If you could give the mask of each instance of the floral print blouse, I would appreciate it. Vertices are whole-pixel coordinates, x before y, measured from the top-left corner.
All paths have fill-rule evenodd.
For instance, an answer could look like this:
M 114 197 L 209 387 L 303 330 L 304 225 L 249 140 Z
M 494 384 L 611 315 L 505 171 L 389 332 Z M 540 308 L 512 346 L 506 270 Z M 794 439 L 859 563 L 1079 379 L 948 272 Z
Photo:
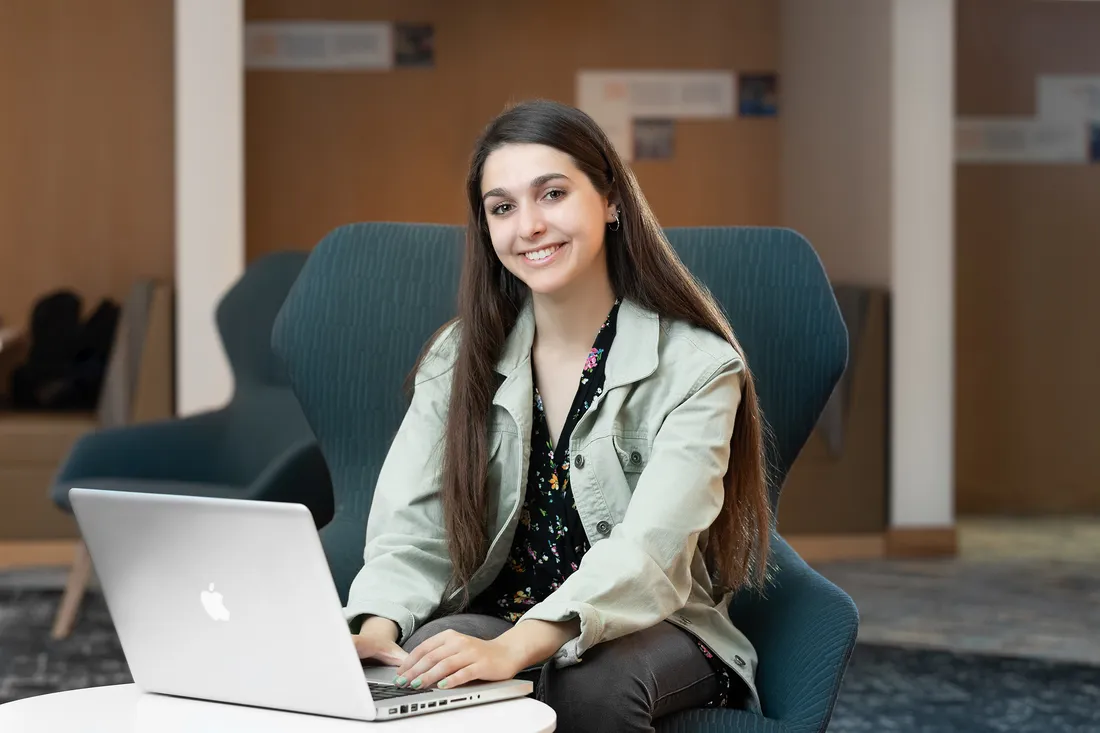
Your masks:
M 540 394 L 535 389 L 530 462 L 525 497 L 511 550 L 506 563 L 490 587 L 474 600 L 470 611 L 499 617 L 514 623 L 529 609 L 550 595 L 577 569 L 590 545 L 578 513 L 569 483 L 570 460 L 568 446 L 574 426 L 603 390 L 606 358 L 615 336 L 616 315 L 621 302 L 617 299 L 597 336 L 581 374 L 579 386 L 555 448 L 551 438 Z M 695 642 L 715 671 L 719 685 L 718 693 L 708 706 L 725 707 L 731 698 L 731 671 L 700 642 Z

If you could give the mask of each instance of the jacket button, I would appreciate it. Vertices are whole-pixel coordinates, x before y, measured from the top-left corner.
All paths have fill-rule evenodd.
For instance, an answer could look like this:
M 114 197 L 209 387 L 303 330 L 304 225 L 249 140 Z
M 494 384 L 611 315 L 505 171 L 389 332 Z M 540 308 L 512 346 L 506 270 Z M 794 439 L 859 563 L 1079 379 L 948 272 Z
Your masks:
M 607 534 L 610 532 L 611 526 L 609 522 L 605 521 L 599 521 L 596 526 L 597 531 L 602 534 Z
M 578 468 L 583 468 L 585 461 L 583 455 L 579 454 L 573 458 L 573 464 Z
M 745 660 L 738 655 L 734 657 L 734 663 L 740 667 L 744 667 L 746 664 Z
M 642 459 L 641 453 L 637 451 L 633 451 L 630 456 L 630 462 L 636 465 L 641 463 Z

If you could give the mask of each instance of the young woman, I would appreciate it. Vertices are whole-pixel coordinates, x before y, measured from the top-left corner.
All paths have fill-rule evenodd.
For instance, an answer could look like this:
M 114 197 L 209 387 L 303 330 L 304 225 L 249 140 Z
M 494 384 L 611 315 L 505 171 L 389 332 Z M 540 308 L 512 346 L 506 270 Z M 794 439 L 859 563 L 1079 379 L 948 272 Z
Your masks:
M 452 688 L 476 680 L 494 681 L 541 669 L 535 694 L 556 709 L 561 731 L 651 731 L 653 719 L 690 707 L 719 706 L 757 709 L 754 648 L 730 621 L 727 610 L 731 590 L 763 582 L 771 521 L 756 395 L 746 359 L 715 302 L 694 280 L 671 249 L 634 178 L 600 128 L 579 109 L 539 100 L 510 108 L 490 124 L 477 144 L 467 182 L 469 221 L 458 317 L 431 340 L 415 370 L 413 398 L 380 475 L 368 524 L 364 566 L 352 585 L 346 610 L 360 657 L 398 666 L 397 685 Z

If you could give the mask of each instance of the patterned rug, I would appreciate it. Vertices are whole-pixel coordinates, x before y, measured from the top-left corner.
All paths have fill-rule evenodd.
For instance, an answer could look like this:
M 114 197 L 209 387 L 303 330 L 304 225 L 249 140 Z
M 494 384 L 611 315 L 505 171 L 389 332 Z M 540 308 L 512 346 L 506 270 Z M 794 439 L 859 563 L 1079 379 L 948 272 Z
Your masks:
M 835 733 L 902 731 L 909 733 L 1095 733 L 1100 727 L 1100 667 L 1046 661 L 979 655 L 961 655 L 943 651 L 860 644 L 853 655 L 829 731 Z M 0 703 L 55 691 L 132 681 L 102 596 L 92 593 L 86 599 L 75 631 L 67 640 L 53 641 L 49 633 L 59 596 L 58 591 L 0 589 Z

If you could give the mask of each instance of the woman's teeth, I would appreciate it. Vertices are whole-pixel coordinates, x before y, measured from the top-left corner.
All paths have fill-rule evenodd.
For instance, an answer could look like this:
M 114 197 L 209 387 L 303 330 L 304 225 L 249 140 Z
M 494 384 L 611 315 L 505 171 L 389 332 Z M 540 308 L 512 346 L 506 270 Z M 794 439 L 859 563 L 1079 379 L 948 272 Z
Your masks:
M 528 260 L 535 261 L 541 260 L 546 258 L 553 254 L 562 245 L 555 245 L 537 251 L 525 253 L 525 256 Z

